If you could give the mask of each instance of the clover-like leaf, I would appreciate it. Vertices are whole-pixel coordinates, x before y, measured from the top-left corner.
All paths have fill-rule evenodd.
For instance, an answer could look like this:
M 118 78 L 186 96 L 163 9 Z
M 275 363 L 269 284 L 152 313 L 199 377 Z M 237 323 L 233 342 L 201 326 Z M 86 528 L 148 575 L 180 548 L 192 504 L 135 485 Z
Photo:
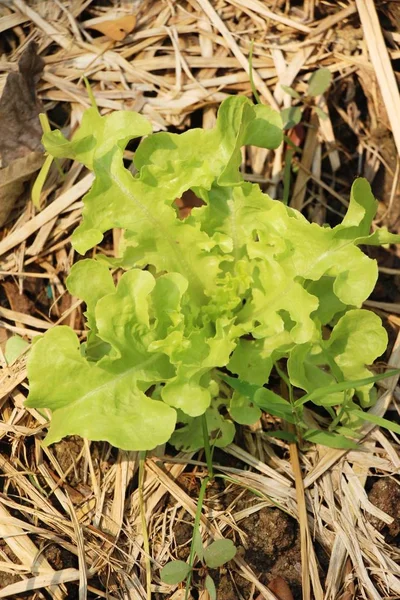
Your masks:
M 185 580 L 191 569 L 189 564 L 183 561 L 179 560 L 175 560 L 168 563 L 163 567 L 160 573 L 160 577 L 163 582 L 170 585 L 175 585 Z
M 217 598 L 215 583 L 214 582 L 210 575 L 207 575 L 205 579 L 205 583 L 204 585 L 210 597 L 210 600 L 216 600 Z
M 332 79 L 332 74 L 330 70 L 326 68 L 320 68 L 311 75 L 308 86 L 307 95 L 310 96 L 317 96 L 323 94 L 328 88 L 331 83 Z
M 18 335 L 13 335 L 7 340 L 4 354 L 7 364 L 10 365 L 29 348 L 30 344 L 28 342 Z
M 203 545 L 202 540 L 200 529 L 198 526 L 197 529 L 193 531 L 193 541 L 194 549 L 196 554 L 200 560 L 203 560 L 204 553 L 204 549 Z
M 211 543 L 204 551 L 204 560 L 207 566 L 212 569 L 217 568 L 223 565 L 231 560 L 235 557 L 237 550 L 232 540 L 226 539 L 220 539 Z
M 282 109 L 280 113 L 283 124 L 283 129 L 290 129 L 294 127 L 300 123 L 302 116 L 302 108 L 298 107 L 290 107 Z
M 294 99 L 300 99 L 300 94 L 290 86 L 285 85 L 281 84 L 281 88 L 290 96 Z

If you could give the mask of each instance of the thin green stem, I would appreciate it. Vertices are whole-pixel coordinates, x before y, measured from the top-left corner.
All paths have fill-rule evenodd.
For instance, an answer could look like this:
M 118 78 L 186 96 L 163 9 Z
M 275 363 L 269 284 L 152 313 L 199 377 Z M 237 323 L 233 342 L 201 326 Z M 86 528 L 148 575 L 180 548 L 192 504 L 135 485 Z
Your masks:
M 290 380 L 288 376 L 280 367 L 278 363 L 279 362 L 274 362 L 274 366 L 278 374 L 285 383 L 289 389 L 290 384 Z
M 254 82 L 253 75 L 253 50 L 254 40 L 252 40 L 250 46 L 248 62 L 249 64 L 249 75 L 252 92 L 257 103 L 257 104 L 261 104 L 261 101 Z
M 91 104 L 92 108 L 98 109 L 95 97 L 94 95 L 88 79 L 85 75 L 83 78 L 85 85 Z
M 186 581 L 185 600 L 188 599 L 196 551 L 196 542 L 197 538 L 200 534 L 200 530 L 199 528 L 205 494 L 208 483 L 214 478 L 214 474 L 212 458 L 212 452 L 209 439 L 209 435 L 206 416 L 204 413 L 202 416 L 202 425 L 204 448 L 208 472 L 208 474 L 202 482 L 199 494 L 193 530 L 193 535 L 190 549 L 189 562 L 190 569 Z
M 51 128 L 47 115 L 44 113 L 40 113 L 39 115 L 39 119 L 43 133 L 49 133 L 51 132 Z
M 196 550 L 196 538 L 200 533 L 199 528 L 202 511 L 203 503 L 206 490 L 208 484 L 211 479 L 210 475 L 207 475 L 202 482 L 199 494 L 193 530 L 193 535 L 190 549 L 189 562 L 190 570 L 187 577 L 186 581 L 185 600 L 188 600 L 188 596 L 190 589 L 191 582 L 194 563 Z
M 288 375 L 280 368 L 277 362 L 275 362 L 274 366 L 286 387 L 287 391 L 288 399 L 292 407 L 292 413 L 295 419 L 295 427 L 297 440 L 299 444 L 302 444 L 302 438 L 303 438 L 301 429 L 302 423 L 302 409 L 299 410 L 296 405 L 295 398 L 294 400 L 293 386 Z M 288 427 L 290 433 L 290 425 L 291 424 L 287 423 Z
M 284 142 L 295 152 L 302 154 L 302 149 L 291 140 L 289 136 L 285 135 L 283 135 Z
M 44 182 L 53 160 L 55 163 L 61 178 L 64 179 L 65 175 L 62 169 L 59 159 L 53 157 L 49 160 L 50 155 L 49 154 L 35 182 L 39 179 L 42 172 L 44 173 L 43 180 L 38 185 L 38 189 L 36 189 L 36 197 L 39 198 Z M 43 133 L 44 134 L 51 133 L 51 128 L 49 120 L 45 113 L 39 113 L 39 119 Z
M 202 427 L 204 444 L 204 448 L 209 477 L 211 480 L 214 476 L 214 472 L 213 468 L 212 455 L 207 424 L 206 414 L 202 414 Z
M 337 415 L 336 414 L 329 428 L 330 431 L 334 431 L 338 425 L 340 423 L 343 416 L 346 412 L 348 407 L 349 401 L 351 402 L 352 398 L 348 390 L 344 392 L 344 398 L 343 402 L 340 406 Z
M 145 510 L 143 489 L 144 487 L 144 480 L 145 466 L 146 452 L 142 451 L 139 455 L 139 487 L 138 487 L 140 511 L 143 540 L 143 545 L 145 553 L 146 581 L 146 596 L 147 600 L 151 600 L 151 572 L 150 551 L 150 547 L 147 527 Z

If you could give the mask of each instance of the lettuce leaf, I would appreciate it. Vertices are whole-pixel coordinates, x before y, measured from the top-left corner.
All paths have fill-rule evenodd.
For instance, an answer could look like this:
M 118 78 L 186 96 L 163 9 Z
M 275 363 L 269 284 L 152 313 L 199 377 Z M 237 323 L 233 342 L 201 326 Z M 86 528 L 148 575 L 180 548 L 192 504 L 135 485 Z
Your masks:
M 347 213 L 341 224 L 333 228 L 309 223 L 301 214 L 264 194 L 258 186 L 244 181 L 240 169 L 242 147 L 249 144 L 272 149 L 282 143 L 282 118 L 267 105 L 254 106 L 246 97 L 228 97 L 220 106 L 215 127 L 209 130 L 193 129 L 182 134 L 150 133 L 150 124 L 138 114 L 123 110 L 102 117 L 93 107 L 85 113 L 82 124 L 70 142 L 56 131 L 44 135 L 43 142 L 50 155 L 78 160 L 94 172 L 94 185 L 84 199 L 83 221 L 71 238 L 75 249 L 83 254 L 100 243 L 105 233 L 117 226 L 125 231 L 118 258 L 101 256 L 76 262 L 67 280 L 68 290 L 86 303 L 87 340 L 81 342 L 69 328 L 57 327 L 47 332 L 32 347 L 28 363 L 30 390 L 27 406 L 51 409 L 52 418 L 46 442 L 51 443 L 69 434 L 77 434 L 131 450 L 146 450 L 171 440 L 179 449 L 192 450 L 204 444 L 201 416 L 205 414 L 212 442 L 220 446 L 231 442 L 234 435 L 234 422 L 253 423 L 263 410 L 307 430 L 302 411 L 267 387 L 272 369 L 279 359 L 287 359 L 288 383 L 309 393 L 334 386 L 332 392 L 314 401 L 324 406 L 338 428 L 351 422 L 349 391 L 337 391 L 337 382 L 364 380 L 370 373 L 367 367 L 386 348 L 387 338 L 378 316 L 360 308 L 375 286 L 378 265 L 361 251 L 360 244 L 399 243 L 400 237 L 383 230 L 370 231 L 377 205 L 366 180 L 354 181 Z M 174 201 L 190 188 L 205 203 L 180 220 Z M 135 175 L 124 165 L 124 149 L 130 140 L 144 136 L 134 156 Z M 372 383 L 354 388 L 361 407 L 373 402 Z M 308 438 L 340 444 L 341 436 L 313 429 Z M 341 407 L 346 405 L 346 423 L 340 423 Z M 324 326 L 335 324 L 329 337 Z M 114 285 L 113 269 L 119 269 Z

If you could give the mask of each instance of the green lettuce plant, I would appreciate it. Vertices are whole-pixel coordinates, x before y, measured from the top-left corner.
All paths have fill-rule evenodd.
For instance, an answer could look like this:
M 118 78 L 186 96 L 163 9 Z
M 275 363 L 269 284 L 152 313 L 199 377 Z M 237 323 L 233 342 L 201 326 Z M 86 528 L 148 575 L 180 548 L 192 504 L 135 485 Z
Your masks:
M 210 130 L 194 129 L 181 134 L 151 133 L 150 123 L 140 114 L 123 110 L 102 117 L 94 106 L 85 112 L 81 126 L 69 142 L 59 131 L 45 132 L 42 142 L 51 157 L 77 159 L 95 174 L 94 184 L 84 199 L 83 221 L 71 237 L 74 248 L 82 255 L 94 248 L 112 228 L 123 228 L 124 235 L 119 258 L 108 258 L 102 254 L 76 262 L 67 280 L 68 291 L 85 302 L 88 334 L 83 344 L 69 327 L 55 327 L 33 344 L 28 365 L 30 388 L 27 406 L 52 409 L 47 445 L 74 433 L 93 440 L 105 440 L 126 450 L 148 450 L 168 441 L 185 451 L 204 447 L 206 430 L 215 446 L 224 446 L 234 439 L 235 423 L 255 423 L 263 410 L 295 424 L 302 438 L 343 447 L 362 421 L 362 410 L 373 405 L 375 394 L 369 365 L 386 350 L 387 336 L 378 316 L 360 308 L 373 289 L 378 275 L 377 263 L 364 254 L 359 246 L 400 242 L 400 238 L 382 229 L 369 233 L 377 205 L 366 180 L 357 178 L 352 188 L 348 211 L 341 224 L 333 228 L 309 223 L 301 214 L 264 194 L 258 186 L 244 181 L 240 172 L 242 146 L 251 145 L 272 149 L 282 142 L 282 117 L 266 105 L 253 105 L 246 97 L 229 97 L 220 105 L 216 126 Z M 181 220 L 174 201 L 189 189 L 205 203 Z M 304 420 L 304 405 L 307 400 L 325 408 L 327 418 L 311 428 Z M 290 399 L 283 398 L 267 386 L 274 365 L 288 382 Z M 144 136 L 134 156 L 135 176 L 123 164 L 124 149 L 130 140 Z

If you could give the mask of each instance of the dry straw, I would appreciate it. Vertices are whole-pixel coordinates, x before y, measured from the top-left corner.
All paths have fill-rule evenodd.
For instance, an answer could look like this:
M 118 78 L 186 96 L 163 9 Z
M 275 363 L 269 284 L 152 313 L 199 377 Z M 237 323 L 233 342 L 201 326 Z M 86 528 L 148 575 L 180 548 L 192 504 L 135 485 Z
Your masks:
M 47 64 L 38 92 L 47 109 L 58 109 L 69 116 L 62 124 L 68 136 L 77 125 L 89 103 L 82 77 L 88 77 L 101 112 L 122 109 L 139 110 L 151 121 L 155 130 L 202 125 L 209 128 L 215 121 L 217 105 L 229 94 L 251 95 L 248 55 L 253 40 L 253 80 L 262 100 L 279 109 L 291 103 L 280 84 L 291 85 L 303 93 L 311 73 L 320 65 L 330 69 L 342 98 L 320 99 L 320 106 L 328 115 L 322 122 L 314 115 L 308 125 L 294 183 L 294 201 L 297 208 L 313 206 L 322 223 L 328 211 L 341 212 L 350 188 L 340 169 L 349 162 L 348 150 L 336 139 L 333 119 L 339 117 L 359 140 L 360 166 L 373 178 L 381 167 L 387 173 L 399 173 L 396 164 L 389 165 L 382 149 L 370 141 L 369 124 L 386 123 L 400 151 L 400 99 L 391 59 L 399 57 L 399 33 L 383 31 L 373 0 L 306 0 L 302 3 L 276 0 L 152 0 L 114 1 L 110 6 L 82 0 L 4 0 L 0 5 L 0 29 L 4 53 L 0 60 L 0 90 L 29 41 L 35 39 Z M 16 597 L 27 591 L 29 598 L 41 597 L 44 590 L 54 599 L 66 598 L 68 583 L 82 600 L 90 593 L 107 599 L 146 599 L 138 492 L 134 484 L 139 462 L 136 454 L 112 450 L 106 445 L 71 440 L 42 452 L 39 443 L 48 416 L 23 406 L 27 386 L 25 356 L 8 367 L 0 350 L 1 437 L 9 446 L 0 459 L 4 490 L 0 496 L 1 576 L 6 573 L 13 578 L 0 592 L 0 598 Z M 244 519 L 268 506 L 277 506 L 300 521 L 302 539 L 303 598 L 335 599 L 398 597 L 400 593 L 400 554 L 371 523 L 371 515 L 388 525 L 393 519 L 370 502 L 364 487 L 372 468 L 377 476 L 397 477 L 400 465 L 398 440 L 368 425 L 358 451 L 347 452 L 315 446 L 305 454 L 287 453 L 283 442 L 272 441 L 258 428 L 246 432 L 242 448 L 234 445 L 225 450 L 232 460 L 240 460 L 244 468 L 221 468 L 234 481 L 228 489 L 236 491 L 228 510 L 214 510 L 206 501 L 201 524 L 203 537 L 217 538 L 232 531 L 246 546 L 246 537 L 240 526 Z M 0 280 L 14 284 L 13 306 L 0 308 L 0 349 L 10 331 L 30 339 L 57 323 L 67 323 L 83 334 L 80 303 L 66 295 L 64 274 L 76 258 L 68 240 L 83 211 L 81 199 L 92 183 L 92 176 L 73 164 L 64 180 L 52 171 L 41 195 L 45 208 L 36 214 L 30 203 L 19 205 L 4 229 L 0 243 Z M 160 455 L 148 459 L 144 490 L 146 512 L 152 548 L 153 591 L 178 600 L 182 592 L 160 582 L 159 569 L 175 551 L 175 525 L 195 514 L 196 502 L 183 488 L 182 479 L 189 470 L 194 478 L 205 474 L 205 465 L 190 456 L 165 457 Z M 284 154 L 250 148 L 244 157 L 243 176 L 281 193 Z M 50 287 L 54 302 L 48 315 L 33 314 L 16 300 L 32 280 Z M 231 567 L 252 584 L 253 598 L 276 598 L 240 554 Z M 395 407 L 400 391 L 394 378 L 383 391 L 373 413 L 381 415 Z M 399 304 L 371 301 L 366 303 L 399 330 Z M 50 546 L 74 557 L 76 567 L 52 568 L 45 554 Z M 367 96 L 369 115 L 361 119 L 351 98 L 356 85 L 363 88 Z M 326 579 L 322 579 L 313 547 L 315 539 L 330 558 Z M 239 503 L 247 486 L 263 497 Z M 389 364 L 400 368 L 399 342 L 395 344 Z M 397 202 L 396 178 L 391 188 L 392 206 Z M 113 254 L 117 248 L 99 250 Z

